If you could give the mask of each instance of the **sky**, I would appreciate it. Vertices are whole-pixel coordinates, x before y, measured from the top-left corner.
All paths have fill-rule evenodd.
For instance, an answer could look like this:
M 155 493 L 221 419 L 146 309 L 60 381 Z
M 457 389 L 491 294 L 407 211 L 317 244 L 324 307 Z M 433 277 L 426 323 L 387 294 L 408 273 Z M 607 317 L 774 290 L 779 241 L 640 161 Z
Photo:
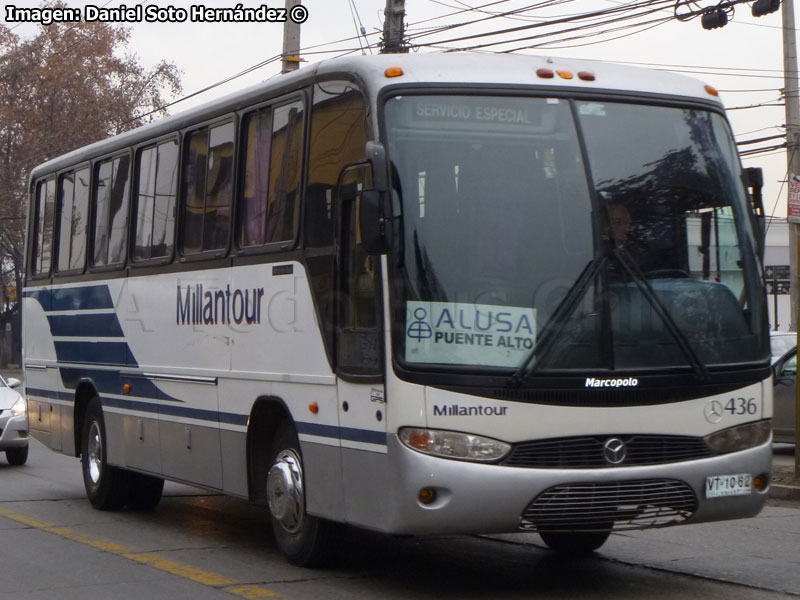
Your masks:
M 738 142 L 784 133 L 785 116 L 781 91 L 783 87 L 783 52 L 781 11 L 758 18 L 751 16 L 750 4 L 738 4 L 725 27 L 704 31 L 699 18 L 684 20 L 675 19 L 676 7 L 679 15 L 717 5 L 719 0 L 494 0 L 406 0 L 406 26 L 415 52 L 432 52 L 447 48 L 463 48 L 503 41 L 504 43 L 477 49 L 485 52 L 513 50 L 520 53 L 610 61 L 685 73 L 719 89 Z M 210 90 L 170 107 L 172 114 L 280 74 L 280 61 L 271 62 L 223 85 L 214 85 L 282 53 L 283 23 L 205 23 L 189 18 L 181 22 L 127 22 L 131 32 L 130 49 L 147 68 L 166 58 L 182 70 L 183 96 L 213 86 Z M 309 16 L 301 26 L 301 56 L 310 63 L 350 52 L 371 52 L 362 46 L 380 41 L 385 0 L 302 0 Z M 784 218 L 786 214 L 786 150 L 743 157 L 743 165 L 763 167 L 765 180 L 764 201 L 767 212 Z M 237 2 L 210 0 L 66 0 L 67 6 L 84 9 L 89 5 L 108 8 L 141 6 L 149 10 L 198 6 L 209 8 L 236 6 Z M 35 34 L 35 25 L 6 22 L 4 13 L 1 20 L 22 38 Z M 618 13 L 570 23 L 570 16 L 610 10 Z M 739 147 L 743 150 L 783 143 L 779 139 Z M 563 30 L 593 23 L 598 27 L 568 33 Z M 264 1 L 240 0 L 243 7 L 260 7 Z M 503 35 L 485 36 L 492 31 L 526 27 Z M 18 7 L 41 7 L 41 3 L 18 0 Z M 265 2 L 271 8 L 283 8 L 284 0 Z M 478 22 L 441 31 L 430 29 L 471 22 Z M 362 25 L 368 37 L 356 37 Z M 462 41 L 454 38 L 483 35 Z M 643 15 L 645 3 L 652 12 Z

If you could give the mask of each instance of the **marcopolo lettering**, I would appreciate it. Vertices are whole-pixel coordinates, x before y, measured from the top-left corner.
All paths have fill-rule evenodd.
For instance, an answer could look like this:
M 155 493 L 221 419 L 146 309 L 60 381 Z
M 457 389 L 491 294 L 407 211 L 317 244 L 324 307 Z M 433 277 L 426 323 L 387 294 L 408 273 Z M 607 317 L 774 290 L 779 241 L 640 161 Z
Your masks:
M 604 387 L 602 388 L 611 387 L 615 388 L 624 387 L 637 387 L 639 382 L 637 378 L 621 378 L 599 379 L 591 377 L 587 377 L 585 381 L 585 387 L 589 388 L 590 387 L 595 388 Z
M 456 404 L 450 405 L 433 405 L 433 416 L 506 416 L 508 407 L 502 406 L 463 406 Z

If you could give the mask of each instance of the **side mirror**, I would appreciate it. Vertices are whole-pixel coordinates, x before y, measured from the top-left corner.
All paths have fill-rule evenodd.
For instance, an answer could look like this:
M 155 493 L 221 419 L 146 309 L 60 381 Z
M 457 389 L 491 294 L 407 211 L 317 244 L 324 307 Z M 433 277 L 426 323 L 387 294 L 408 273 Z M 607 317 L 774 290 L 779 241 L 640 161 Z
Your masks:
M 12 388 L 16 388 L 20 386 L 22 381 L 16 378 L 11 377 L 6 380 L 6 381 L 9 387 Z
M 742 169 L 742 181 L 747 191 L 752 203 L 753 212 L 756 222 L 760 256 L 763 260 L 764 254 L 766 231 L 766 220 L 763 202 L 762 190 L 763 188 L 763 170 L 759 167 L 751 167 Z
M 361 240 L 368 254 L 383 254 L 389 251 L 389 245 L 387 237 L 387 225 L 391 212 L 387 193 L 372 189 L 361 191 L 359 206 L 359 217 Z

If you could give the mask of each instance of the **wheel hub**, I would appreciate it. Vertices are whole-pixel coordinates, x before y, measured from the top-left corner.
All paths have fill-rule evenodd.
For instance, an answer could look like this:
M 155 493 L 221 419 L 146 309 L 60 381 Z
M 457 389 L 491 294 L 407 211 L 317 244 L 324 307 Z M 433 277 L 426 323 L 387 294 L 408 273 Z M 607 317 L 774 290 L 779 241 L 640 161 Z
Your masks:
M 267 498 L 270 511 L 274 519 L 289 533 L 295 533 L 301 528 L 304 510 L 304 501 L 302 463 L 297 453 L 292 449 L 287 449 L 278 453 L 274 463 L 267 476 Z
M 87 449 L 88 459 L 88 473 L 92 483 L 95 487 L 99 482 L 103 465 L 102 460 L 102 439 L 97 422 L 92 422 L 89 432 Z

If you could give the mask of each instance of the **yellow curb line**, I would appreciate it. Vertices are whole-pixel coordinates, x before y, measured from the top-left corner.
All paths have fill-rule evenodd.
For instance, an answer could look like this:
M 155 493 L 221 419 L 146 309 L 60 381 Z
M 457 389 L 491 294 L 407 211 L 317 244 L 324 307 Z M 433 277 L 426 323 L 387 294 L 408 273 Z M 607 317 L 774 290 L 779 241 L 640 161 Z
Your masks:
M 108 541 L 95 538 L 75 531 L 4 509 L 0 507 L 0 516 L 49 533 L 125 558 L 209 587 L 213 587 L 234 595 L 253 600 L 265 598 L 280 599 L 285 597 L 280 594 L 257 585 L 243 584 L 226 576 L 194 567 L 164 558 L 156 554 L 138 552 L 131 548 Z

